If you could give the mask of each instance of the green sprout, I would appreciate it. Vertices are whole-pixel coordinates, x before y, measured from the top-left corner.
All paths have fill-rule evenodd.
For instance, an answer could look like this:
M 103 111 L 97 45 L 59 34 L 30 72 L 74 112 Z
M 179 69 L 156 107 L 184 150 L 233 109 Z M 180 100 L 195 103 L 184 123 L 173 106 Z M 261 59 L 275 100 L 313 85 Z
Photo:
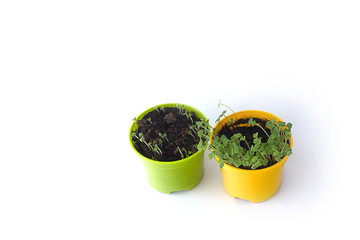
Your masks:
M 184 111 L 186 111 L 184 108 L 185 105 L 184 104 L 180 105 L 182 104 L 176 104 L 176 108 L 180 109 L 179 110 L 179 115 L 182 115 Z
M 152 147 L 151 143 L 148 143 L 145 138 L 143 134 L 144 133 L 139 133 L 139 136 L 137 136 L 135 132 L 132 132 L 132 136 L 136 138 L 142 143 L 143 143 L 152 151 L 153 151 L 153 147 Z
M 193 134 L 193 133 L 190 129 L 188 132 L 188 135 L 190 135 L 195 139 L 196 139 L 194 135 Z
M 237 117 L 234 111 L 227 105 L 222 103 L 221 100 L 221 98 L 218 103 L 218 108 L 220 108 L 220 106 L 223 106 L 229 109 L 235 116 L 237 119 Z M 220 121 L 220 120 L 224 115 L 225 117 L 226 110 L 224 110 L 221 115 L 220 115 L 216 121 L 216 122 Z M 230 121 L 228 121 L 228 124 L 230 125 L 234 123 L 234 119 L 232 117 Z
M 158 142 L 160 144 L 161 148 L 163 143 L 162 139 L 159 139 Z
M 183 159 L 185 157 L 180 148 L 179 147 L 178 145 L 177 148 L 180 154 L 181 154 L 181 158 Z
M 153 151 L 159 153 L 157 154 L 162 155 L 162 152 L 160 148 L 157 144 L 155 144 L 153 150 Z
M 187 116 L 186 117 L 188 121 L 190 119 L 192 123 L 194 123 L 192 117 L 191 113 L 189 113 L 189 112 L 185 110 L 183 114 L 183 115 Z
M 167 137 L 167 135 L 165 132 L 164 134 L 160 133 L 158 135 L 163 139 L 167 141 L 168 143 L 169 141 Z
M 159 146 L 156 143 L 153 147 L 152 144 L 147 142 L 143 134 L 144 133 L 139 133 L 139 136 L 137 136 L 135 132 L 132 132 L 132 136 L 138 139 L 140 142 L 145 144 L 148 148 L 150 150 L 155 153 L 155 152 L 159 154 L 160 155 L 162 155 L 163 154 Z

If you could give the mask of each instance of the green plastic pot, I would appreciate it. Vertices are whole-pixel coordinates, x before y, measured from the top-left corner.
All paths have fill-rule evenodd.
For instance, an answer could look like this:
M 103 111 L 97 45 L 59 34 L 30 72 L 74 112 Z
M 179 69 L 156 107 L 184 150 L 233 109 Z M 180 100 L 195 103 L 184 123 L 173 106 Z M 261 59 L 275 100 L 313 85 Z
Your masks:
M 147 179 L 150 185 L 157 190 L 164 193 L 168 193 L 185 190 L 189 190 L 195 187 L 200 181 L 203 175 L 203 158 L 204 152 L 199 152 L 199 151 L 188 157 L 177 161 L 165 162 L 149 159 L 138 152 L 133 145 L 132 138 L 132 132 L 137 129 L 137 125 L 134 121 L 130 128 L 129 137 L 130 145 L 142 162 L 146 173 Z M 177 103 L 168 103 L 155 106 L 146 110 L 137 117 L 136 120 L 142 119 L 144 115 L 154 110 L 154 107 L 176 107 Z M 199 110 L 185 104 L 184 107 L 187 111 L 193 111 L 198 118 L 206 118 Z

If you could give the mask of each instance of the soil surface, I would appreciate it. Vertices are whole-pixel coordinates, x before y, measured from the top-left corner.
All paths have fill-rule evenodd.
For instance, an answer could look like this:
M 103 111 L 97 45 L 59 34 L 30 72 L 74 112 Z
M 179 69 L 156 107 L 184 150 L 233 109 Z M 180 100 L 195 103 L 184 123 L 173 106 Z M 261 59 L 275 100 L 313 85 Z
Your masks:
M 175 161 L 191 155 L 197 151 L 196 146 L 199 141 L 199 137 L 194 134 L 189 135 L 190 128 L 195 122 L 201 120 L 195 116 L 195 112 L 189 112 L 183 109 L 181 114 L 179 109 L 174 107 L 166 107 L 163 109 L 154 110 L 146 114 L 142 119 L 137 121 L 138 129 L 135 131 L 136 135 L 132 138 L 134 146 L 139 153 L 148 158 L 160 161 Z M 141 132 L 146 142 L 152 146 L 158 145 L 160 149 L 159 151 L 152 150 L 144 143 L 140 141 Z M 183 114 L 185 112 L 191 115 L 191 119 Z M 165 134 L 166 134 L 166 138 L 159 136 Z

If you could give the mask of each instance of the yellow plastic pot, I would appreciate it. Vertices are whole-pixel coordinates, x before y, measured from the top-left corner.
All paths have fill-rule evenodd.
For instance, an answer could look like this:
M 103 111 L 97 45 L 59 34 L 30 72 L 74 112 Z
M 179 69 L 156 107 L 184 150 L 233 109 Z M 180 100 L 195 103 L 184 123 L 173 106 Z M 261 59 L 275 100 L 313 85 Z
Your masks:
M 285 162 L 287 161 L 288 156 L 285 156 L 281 161 L 267 168 L 255 170 L 248 170 L 236 168 L 225 163 L 223 168 L 221 168 L 221 173 L 224 187 L 230 196 L 247 200 L 255 203 L 264 201 L 272 197 L 279 189 L 281 184 Z M 267 121 L 275 118 L 278 121 L 282 121 L 280 118 L 274 115 L 263 111 L 253 110 L 248 110 L 237 112 L 228 116 L 220 121 L 215 127 L 218 131 L 232 118 L 236 119 L 257 118 L 263 119 Z M 290 146 L 292 149 L 293 139 L 291 134 Z M 218 162 L 219 162 L 219 158 L 215 157 Z
M 188 157 L 180 160 L 168 162 L 158 161 L 147 158 L 138 152 L 133 145 L 132 138 L 132 132 L 138 128 L 135 122 L 131 126 L 129 136 L 130 145 L 137 154 L 138 158 L 140 158 L 143 163 L 148 182 L 152 187 L 161 192 L 168 193 L 184 190 L 189 190 L 195 187 L 200 181 L 203 175 L 203 156 L 204 152 L 199 152 L 199 151 Z M 196 116 L 199 118 L 206 118 L 199 110 L 187 105 L 184 105 L 184 109 L 195 112 Z M 135 119 L 139 120 L 149 112 L 154 110 L 153 106 L 141 114 Z M 169 103 L 167 104 L 162 104 L 155 107 L 176 107 L 177 103 Z

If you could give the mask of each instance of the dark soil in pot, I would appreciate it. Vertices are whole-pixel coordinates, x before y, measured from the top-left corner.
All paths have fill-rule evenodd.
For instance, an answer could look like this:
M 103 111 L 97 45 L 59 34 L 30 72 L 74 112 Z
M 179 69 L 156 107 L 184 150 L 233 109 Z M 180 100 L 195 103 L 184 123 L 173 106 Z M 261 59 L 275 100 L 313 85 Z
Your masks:
M 189 112 L 184 109 L 180 109 L 175 107 L 164 107 L 166 108 L 154 110 L 146 114 L 142 119 L 137 121 L 138 128 L 135 132 L 136 136 L 133 136 L 133 144 L 136 150 L 144 156 L 151 159 L 161 161 L 175 161 L 191 155 L 197 151 L 196 146 L 199 141 L 199 137 L 194 134 L 190 129 L 194 122 L 201 120 L 195 116 L 195 112 Z M 141 132 L 146 143 L 140 141 Z M 160 150 L 156 151 L 153 149 L 156 144 Z M 165 133 L 167 137 L 163 137 Z M 151 147 L 147 146 L 151 144 Z

